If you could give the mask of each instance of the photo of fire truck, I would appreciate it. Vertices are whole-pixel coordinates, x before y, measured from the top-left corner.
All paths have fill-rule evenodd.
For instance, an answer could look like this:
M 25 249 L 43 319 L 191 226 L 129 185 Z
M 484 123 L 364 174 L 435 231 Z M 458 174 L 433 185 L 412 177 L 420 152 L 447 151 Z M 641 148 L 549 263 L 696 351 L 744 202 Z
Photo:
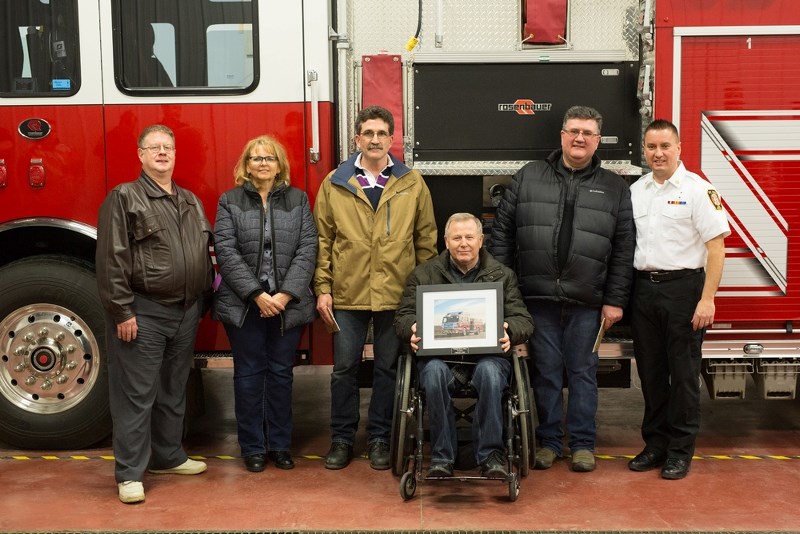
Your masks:
M 441 329 L 442 335 L 446 337 L 455 336 L 481 335 L 485 330 L 485 324 L 481 321 L 471 317 L 470 314 L 460 311 L 446 313 L 442 318 Z
M 563 16 L 546 29 L 539 26 L 536 0 L 497 0 L 493 2 L 447 2 L 437 0 L 0 0 L 0 441 L 22 448 L 76 448 L 89 446 L 110 435 L 104 313 L 97 293 L 94 264 L 98 206 L 111 189 L 139 174 L 135 140 L 145 126 L 162 122 L 176 133 L 175 181 L 198 195 L 213 222 L 220 193 L 233 187 L 232 168 L 245 141 L 263 133 L 273 135 L 287 148 L 293 184 L 307 192 L 312 203 L 324 177 L 353 151 L 354 117 L 361 107 L 378 103 L 393 112 L 396 122 L 392 155 L 422 173 L 432 195 L 440 236 L 450 213 L 471 212 L 482 219 L 488 239 L 497 202 L 517 169 L 556 150 L 564 111 L 576 103 L 597 108 L 605 117 L 597 156 L 630 183 L 646 172 L 641 156 L 642 128 L 654 118 L 668 118 L 680 127 L 683 163 L 716 186 L 734 232 L 726 241 L 726 264 L 716 303 L 716 320 L 704 337 L 703 368 L 709 395 L 716 399 L 743 398 L 746 382 L 754 380 L 763 399 L 794 399 L 800 360 L 800 285 L 800 100 L 800 4 L 792 0 L 564 0 Z M 625 325 L 609 331 L 599 350 L 600 372 L 621 387 L 630 386 L 632 346 Z M 205 317 L 196 344 L 196 368 L 230 367 L 230 349 L 222 326 Z M 297 364 L 331 365 L 332 338 L 319 321 L 306 329 L 297 352 Z

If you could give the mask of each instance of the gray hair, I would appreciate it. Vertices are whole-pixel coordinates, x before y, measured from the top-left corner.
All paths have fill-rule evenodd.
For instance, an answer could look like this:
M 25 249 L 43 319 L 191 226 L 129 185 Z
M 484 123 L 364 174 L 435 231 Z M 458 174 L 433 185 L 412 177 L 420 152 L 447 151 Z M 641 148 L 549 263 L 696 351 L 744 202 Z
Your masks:
M 452 222 L 459 222 L 463 221 L 470 220 L 474 221 L 478 230 L 479 235 L 483 235 L 483 230 L 481 221 L 474 214 L 468 213 L 460 212 L 462 213 L 456 213 L 450 216 L 447 221 L 445 227 L 444 234 L 445 238 L 447 238 L 450 226 Z
M 601 114 L 594 108 L 586 106 L 572 106 L 565 112 L 562 128 L 565 128 L 568 121 L 572 119 L 592 120 L 596 121 L 598 128 L 598 132 L 601 131 L 603 119 Z

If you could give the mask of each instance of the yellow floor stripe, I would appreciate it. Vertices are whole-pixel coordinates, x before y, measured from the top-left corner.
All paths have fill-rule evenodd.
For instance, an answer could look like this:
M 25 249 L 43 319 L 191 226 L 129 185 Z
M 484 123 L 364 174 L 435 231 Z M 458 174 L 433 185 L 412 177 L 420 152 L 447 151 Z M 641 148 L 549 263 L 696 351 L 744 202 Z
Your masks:
M 747 454 L 714 454 L 710 455 L 695 455 L 692 460 L 719 460 L 723 461 L 738 460 L 800 460 L 800 455 L 779 455 L 763 454 L 759 455 Z M 53 455 L 30 456 L 18 455 L 4 456 L 0 455 L 0 461 L 19 460 L 25 461 L 42 460 L 52 461 L 59 460 L 74 460 L 78 461 L 99 460 L 114 461 L 114 455 L 100 455 L 96 456 L 76 455 L 61 456 Z M 211 459 L 227 461 L 242 459 L 238 456 L 224 455 L 190 455 L 189 457 L 196 460 L 207 460 Z M 635 455 L 596 454 L 595 458 L 603 460 L 631 460 Z M 297 457 L 312 460 L 320 460 L 325 457 L 314 455 L 302 455 Z

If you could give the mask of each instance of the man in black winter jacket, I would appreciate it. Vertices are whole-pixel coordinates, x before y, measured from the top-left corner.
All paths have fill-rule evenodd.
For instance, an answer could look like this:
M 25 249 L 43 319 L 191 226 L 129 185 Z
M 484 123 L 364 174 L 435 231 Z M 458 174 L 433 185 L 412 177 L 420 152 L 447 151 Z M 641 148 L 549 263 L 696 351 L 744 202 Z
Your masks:
M 598 356 L 593 347 L 600 326 L 607 328 L 621 319 L 630 294 L 635 237 L 629 188 L 621 177 L 603 168 L 595 152 L 600 142 L 602 116 L 591 107 L 575 106 L 566 111 L 561 132 L 561 147 L 545 160 L 530 162 L 516 174 L 496 213 L 490 251 L 501 263 L 517 269 L 523 296 L 536 325 L 536 332 L 531 339 L 534 367 L 533 386 L 538 414 L 536 468 L 547 469 L 562 452 L 564 431 L 561 427 L 563 378 L 565 368 L 569 392 L 566 423 L 574 472 L 592 471 L 595 467 L 594 450 L 596 434 L 597 384 L 596 375 Z

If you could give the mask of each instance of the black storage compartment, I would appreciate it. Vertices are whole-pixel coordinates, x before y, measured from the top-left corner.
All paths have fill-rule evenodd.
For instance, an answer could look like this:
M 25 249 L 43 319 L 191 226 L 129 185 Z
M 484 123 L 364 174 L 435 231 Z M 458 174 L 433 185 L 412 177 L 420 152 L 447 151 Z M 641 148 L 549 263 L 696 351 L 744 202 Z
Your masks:
M 629 161 L 636 165 L 640 163 L 640 117 L 638 111 L 637 89 L 639 70 L 639 62 L 617 63 L 513 63 L 491 64 L 459 63 L 423 63 L 414 65 L 414 161 L 496 161 L 541 159 L 560 146 L 560 132 L 565 111 L 573 105 L 587 105 L 595 108 L 603 115 L 602 140 L 597 152 L 600 159 Z

